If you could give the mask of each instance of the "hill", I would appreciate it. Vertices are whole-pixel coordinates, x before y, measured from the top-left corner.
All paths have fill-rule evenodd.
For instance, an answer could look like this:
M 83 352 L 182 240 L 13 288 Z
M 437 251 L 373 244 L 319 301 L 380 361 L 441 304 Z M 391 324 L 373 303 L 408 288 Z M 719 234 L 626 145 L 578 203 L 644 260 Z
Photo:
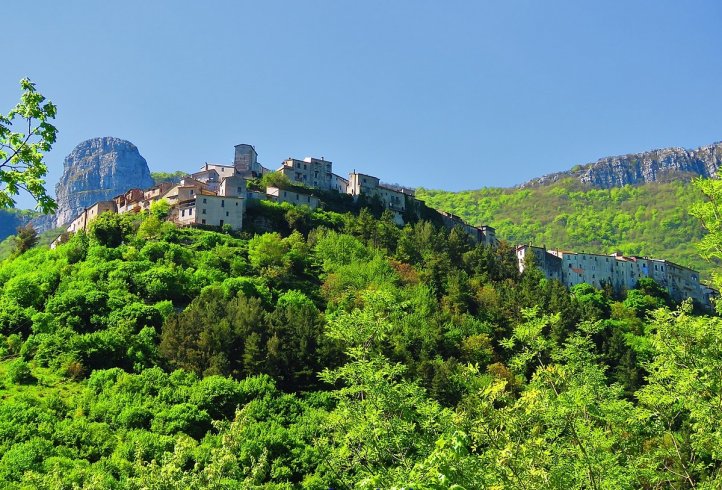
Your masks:
M 548 185 L 524 188 L 487 188 L 456 193 L 436 190 L 417 189 L 417 197 L 431 207 L 454 213 L 473 224 L 488 224 L 495 227 L 498 236 L 516 244 L 528 243 L 561 249 L 599 253 L 612 253 L 618 250 L 627 255 L 643 255 L 667 259 L 709 274 L 715 265 L 699 257 L 695 244 L 704 235 L 701 223 L 686 212 L 692 204 L 702 199 L 701 193 L 687 181 L 655 182 L 637 186 L 626 186 L 607 189 L 595 189 L 568 178 Z
M 248 221 L 262 224 L 257 233 L 178 228 L 152 212 L 104 214 L 55 250 L 40 246 L 0 263 L 0 477 L 3 488 L 386 488 L 406 486 L 423 489 L 432 480 L 444 487 L 587 488 L 592 478 L 600 488 L 657 487 L 681 482 L 679 464 L 660 448 L 669 437 L 682 442 L 684 452 L 703 453 L 696 441 L 716 437 L 716 422 L 706 426 L 701 415 L 663 404 L 694 371 L 676 368 L 682 380 L 656 379 L 682 350 L 702 364 L 718 358 L 719 320 L 660 312 L 650 324 L 649 310 L 672 305 L 664 291 L 647 281 L 620 298 L 581 284 L 570 291 L 531 268 L 519 275 L 512 249 L 475 244 L 457 228 L 450 230 L 422 221 L 397 228 L 390 213 L 314 211 L 285 204 L 263 203 L 249 209 Z M 691 404 L 703 411 L 718 406 L 708 393 L 720 386 L 719 369 L 685 390 Z M 705 453 L 709 463 L 689 470 L 697 478 L 709 478 L 722 461 Z M 672 431 L 655 418 L 657 413 L 682 418 Z M 670 330 L 686 332 L 687 338 L 666 339 Z

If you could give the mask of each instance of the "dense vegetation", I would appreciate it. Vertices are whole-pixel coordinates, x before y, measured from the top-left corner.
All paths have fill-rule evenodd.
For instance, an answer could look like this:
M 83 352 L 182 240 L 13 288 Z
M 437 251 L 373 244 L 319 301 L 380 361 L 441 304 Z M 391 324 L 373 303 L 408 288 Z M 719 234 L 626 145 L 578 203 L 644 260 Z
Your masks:
M 613 297 L 582 284 L 569 291 L 531 267 L 520 276 L 508 243 L 494 249 L 471 243 L 463 231 L 439 229 L 424 220 L 398 229 L 389 213 L 340 213 L 262 203 L 249 209 L 249 233 L 238 236 L 209 230 L 178 228 L 161 220 L 162 208 L 138 215 L 101 215 L 88 230 L 53 251 L 41 246 L 17 252 L 0 265 L 0 478 L 4 488 L 596 488 L 718 488 L 722 482 L 722 434 L 718 422 L 722 380 L 722 321 L 694 314 L 690 305 L 675 306 L 655 283 L 644 280 L 624 297 Z
M 487 224 L 495 227 L 498 235 L 514 243 L 526 243 L 553 248 L 600 253 L 622 252 L 628 255 L 643 255 L 664 258 L 709 274 L 714 267 L 711 263 L 700 258 L 693 245 L 702 238 L 703 230 L 699 221 L 689 216 L 688 211 L 691 205 L 701 199 L 701 193 L 690 183 L 681 181 L 606 189 L 583 188 L 578 182 L 569 179 L 552 185 L 522 189 L 504 188 L 488 188 L 457 193 L 419 189 L 416 195 L 430 206 L 456 214 L 473 224 Z

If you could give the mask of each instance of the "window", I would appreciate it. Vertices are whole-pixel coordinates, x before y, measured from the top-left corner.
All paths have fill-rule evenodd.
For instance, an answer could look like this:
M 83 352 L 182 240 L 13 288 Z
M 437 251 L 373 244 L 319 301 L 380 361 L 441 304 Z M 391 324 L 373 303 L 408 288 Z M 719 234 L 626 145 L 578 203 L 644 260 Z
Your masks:
M 202 208 L 202 214 L 206 214 L 206 208 Z
M 224 224 L 224 220 L 220 220 L 220 226 L 222 227 Z
M 207 203 L 207 199 L 205 198 L 203 198 L 203 202 L 204 204 Z
M 189 211 L 189 215 L 193 215 L 193 208 L 190 208 Z
M 236 201 L 235 206 L 238 206 L 238 202 L 237 203 Z
M 238 194 L 241 194 L 243 192 L 242 187 L 238 187 L 237 190 Z
M 224 200 L 221 200 L 221 207 L 225 207 L 224 204 Z
M 229 216 L 229 212 L 227 210 L 226 214 L 227 218 Z

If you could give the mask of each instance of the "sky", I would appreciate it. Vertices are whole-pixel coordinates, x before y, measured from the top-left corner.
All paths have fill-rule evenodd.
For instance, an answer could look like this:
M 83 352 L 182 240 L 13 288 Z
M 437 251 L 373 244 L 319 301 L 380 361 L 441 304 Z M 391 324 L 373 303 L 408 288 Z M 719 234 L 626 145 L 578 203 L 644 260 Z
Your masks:
M 135 143 L 153 171 L 196 171 L 204 162 L 231 163 L 236 143 L 254 144 L 262 164 L 276 169 L 285 158 L 322 157 L 333 162 L 335 172 L 344 175 L 353 169 L 408 186 L 453 190 L 516 185 L 532 178 L 609 156 L 671 146 L 692 148 L 722 140 L 722 1 L 632 1 L 392 1 L 158 1 L 3 0 L 3 60 L 0 71 L 0 113 L 7 113 L 20 97 L 19 79 L 31 77 L 39 91 L 58 106 L 58 140 L 46 158 L 50 189 L 60 178 L 63 158 L 81 141 L 98 136 L 115 136 Z M 34 207 L 31 197 L 20 196 L 18 207 Z

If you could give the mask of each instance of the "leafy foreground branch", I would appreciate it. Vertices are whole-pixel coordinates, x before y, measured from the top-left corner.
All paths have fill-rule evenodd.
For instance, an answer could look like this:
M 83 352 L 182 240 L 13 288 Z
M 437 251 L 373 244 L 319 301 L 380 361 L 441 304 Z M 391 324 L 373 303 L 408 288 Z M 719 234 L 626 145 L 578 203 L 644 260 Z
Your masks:
M 43 154 L 49 152 L 56 140 L 57 130 L 49 121 L 55 118 L 57 111 L 56 107 L 37 91 L 33 82 L 26 78 L 19 82 L 23 92 L 19 103 L 6 115 L 0 114 L 0 209 L 14 207 L 15 203 L 14 197 L 22 190 L 28 192 L 38 203 L 38 209 L 44 213 L 52 212 L 57 206 L 45 189 L 45 176 L 48 170 L 43 160 Z

